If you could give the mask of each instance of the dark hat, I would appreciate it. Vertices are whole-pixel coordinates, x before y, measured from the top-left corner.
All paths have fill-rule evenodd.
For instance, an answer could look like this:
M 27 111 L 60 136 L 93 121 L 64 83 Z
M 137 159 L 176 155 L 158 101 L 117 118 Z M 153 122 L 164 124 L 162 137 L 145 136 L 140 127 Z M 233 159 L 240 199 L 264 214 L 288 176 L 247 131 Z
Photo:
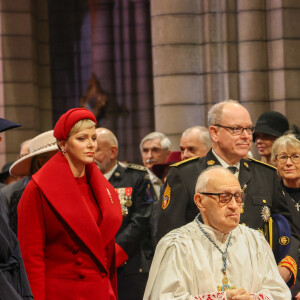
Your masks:
M 74 124 L 81 120 L 85 119 L 89 119 L 97 123 L 96 117 L 94 115 L 90 110 L 83 108 L 74 108 L 69 110 L 60 117 L 56 124 L 54 128 L 54 137 L 58 140 L 66 140 L 70 131 Z
M 157 164 L 153 165 L 152 170 L 153 172 L 158 178 L 163 179 L 164 176 L 166 171 L 166 168 L 170 166 L 172 164 L 181 161 L 181 152 L 179 151 L 172 151 L 164 164 Z
M 273 251 L 277 264 L 286 256 L 290 248 L 291 244 L 291 229 L 289 224 L 286 218 L 283 216 L 279 214 L 273 214 L 269 220 L 268 223 L 268 228 L 267 239 Z
M 263 133 L 271 135 L 278 138 L 278 137 L 282 136 L 285 132 L 289 130 L 289 123 L 287 118 L 282 114 L 278 112 L 274 111 L 269 111 L 262 113 L 259 117 L 255 126 L 255 131 L 253 135 L 254 142 L 256 138 L 255 133 Z
M 22 126 L 21 125 L 17 123 L 1 118 L 0 119 L 0 132 L 1 132 L 11 129 L 18 127 Z
M 11 166 L 14 163 L 12 162 L 8 162 L 4 164 L 1 171 L 0 176 L 0 182 L 2 182 L 7 178 L 9 174 L 9 170 Z

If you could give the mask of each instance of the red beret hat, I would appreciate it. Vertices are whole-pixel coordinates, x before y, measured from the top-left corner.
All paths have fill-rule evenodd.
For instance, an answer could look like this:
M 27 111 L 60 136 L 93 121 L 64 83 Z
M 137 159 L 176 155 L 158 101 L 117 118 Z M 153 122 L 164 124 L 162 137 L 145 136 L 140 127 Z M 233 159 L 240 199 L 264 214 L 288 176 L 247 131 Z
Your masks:
M 97 122 L 96 118 L 92 112 L 87 109 L 83 108 L 74 108 L 69 110 L 60 117 L 56 124 L 54 128 L 54 137 L 58 140 L 66 140 L 70 131 L 74 124 L 81 120 L 85 119 L 89 119 L 97 123 Z

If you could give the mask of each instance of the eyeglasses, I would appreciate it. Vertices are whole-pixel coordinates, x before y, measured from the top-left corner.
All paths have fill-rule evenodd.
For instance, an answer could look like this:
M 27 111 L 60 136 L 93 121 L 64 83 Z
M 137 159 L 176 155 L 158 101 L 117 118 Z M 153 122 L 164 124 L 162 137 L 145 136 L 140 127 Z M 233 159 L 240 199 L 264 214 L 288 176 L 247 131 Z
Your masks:
M 219 198 L 219 202 L 224 204 L 228 204 L 232 199 L 234 197 L 236 202 L 239 204 L 243 203 L 243 202 L 245 198 L 245 193 L 243 192 L 237 192 L 233 194 L 231 193 L 226 192 L 222 193 L 204 193 L 200 192 L 200 194 L 207 195 L 211 195 L 218 196 Z
M 245 129 L 246 131 L 249 135 L 250 135 L 254 133 L 255 129 L 255 127 L 245 127 L 247 128 L 239 127 L 233 127 L 225 126 L 218 124 L 213 125 L 216 126 L 221 127 L 226 129 L 233 135 L 241 135 L 244 131 Z
M 298 163 L 300 160 L 300 155 L 296 153 L 295 153 L 291 155 L 283 154 L 276 155 L 276 159 L 281 163 L 286 163 L 286 161 L 287 161 L 289 157 L 293 163 Z

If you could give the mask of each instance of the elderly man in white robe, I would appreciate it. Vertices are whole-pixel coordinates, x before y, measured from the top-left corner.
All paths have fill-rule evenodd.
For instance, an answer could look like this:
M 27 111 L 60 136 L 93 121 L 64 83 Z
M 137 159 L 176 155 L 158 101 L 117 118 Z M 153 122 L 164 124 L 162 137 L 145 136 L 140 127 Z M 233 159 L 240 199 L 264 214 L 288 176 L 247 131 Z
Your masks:
M 193 222 L 172 231 L 161 239 L 156 249 L 143 299 L 160 300 L 168 299 L 235 300 L 286 300 L 291 299 L 291 292 L 280 275 L 271 248 L 262 234 L 255 230 L 239 224 L 241 208 L 243 204 L 244 194 L 236 177 L 228 170 L 220 166 L 214 166 L 202 172 L 197 181 L 194 199 L 195 203 L 199 209 L 204 223 L 199 222 L 199 214 Z

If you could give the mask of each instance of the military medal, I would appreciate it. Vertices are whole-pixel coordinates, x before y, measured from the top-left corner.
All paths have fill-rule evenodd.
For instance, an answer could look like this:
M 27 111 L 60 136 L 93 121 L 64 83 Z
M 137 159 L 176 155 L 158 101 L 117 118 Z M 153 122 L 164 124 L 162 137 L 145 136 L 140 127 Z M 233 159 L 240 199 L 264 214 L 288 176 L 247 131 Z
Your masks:
M 125 188 L 115 188 L 115 189 L 118 194 L 118 195 L 120 202 L 122 214 L 124 216 L 128 215 L 128 206 L 126 205 L 127 201 L 128 201 L 127 196 L 125 192 Z M 132 188 L 131 189 L 132 191 Z
M 218 246 L 211 238 L 204 229 L 201 225 L 199 220 L 198 219 L 198 218 L 200 214 L 198 214 L 195 219 L 196 222 L 198 226 L 202 232 L 211 243 L 216 247 L 218 251 L 222 254 L 223 266 L 221 270 L 224 275 L 222 281 L 222 286 L 217 286 L 218 291 L 224 291 L 232 289 L 236 289 L 236 287 L 235 286 L 231 286 L 227 283 L 229 282 L 227 276 L 226 272 L 227 264 L 227 255 L 228 247 L 229 247 L 232 236 L 232 232 L 231 231 L 225 248 L 225 251 L 222 251 Z
M 262 207 L 261 215 L 264 222 L 267 223 L 271 216 L 270 208 L 269 207 L 265 205 L 265 206 Z
M 132 187 L 126 187 L 125 189 L 126 201 L 125 205 L 128 207 L 131 207 L 132 205 L 131 194 L 132 196 Z

